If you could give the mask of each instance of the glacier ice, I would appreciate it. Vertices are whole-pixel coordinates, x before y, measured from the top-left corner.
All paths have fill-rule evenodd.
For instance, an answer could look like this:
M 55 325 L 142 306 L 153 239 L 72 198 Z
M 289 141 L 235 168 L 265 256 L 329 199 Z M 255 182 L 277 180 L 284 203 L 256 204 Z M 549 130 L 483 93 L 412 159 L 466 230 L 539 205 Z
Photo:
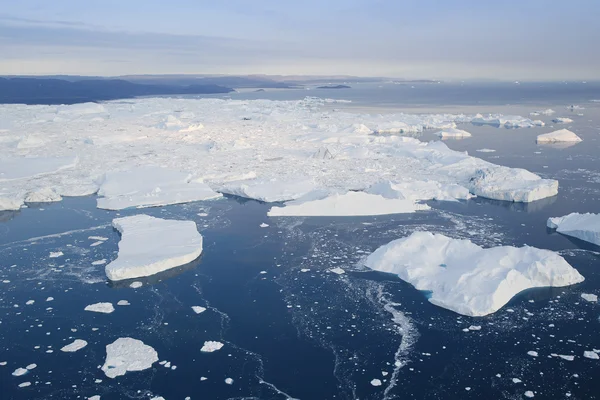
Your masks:
M 114 312 L 114 307 L 112 303 L 106 302 L 100 302 L 102 303 L 98 303 L 86 306 L 84 309 L 86 311 L 108 314 Z
M 145 344 L 139 340 L 127 337 L 117 339 L 117 340 L 106 346 L 106 358 L 102 370 L 108 378 L 115 378 L 124 375 L 128 372 L 133 371 L 139 371 L 151 368 L 152 364 L 158 361 L 158 354 L 152 347 Z
M 585 279 L 559 255 L 551 251 L 528 247 L 519 248 L 507 246 L 484 249 L 468 240 L 453 239 L 443 235 L 426 232 L 416 232 L 409 236 L 393 241 L 379 248 L 366 258 L 365 264 L 369 269 L 395 274 L 419 290 L 431 292 L 430 302 L 463 315 L 474 316 L 483 316 L 496 312 L 518 293 L 529 288 L 550 286 L 561 287 L 581 282 Z
M 115 281 L 150 276 L 169 269 L 189 263 L 199 257 L 202 251 L 202 237 L 198 232 L 195 222 L 162 219 L 142 214 L 113 220 L 113 226 L 121 233 L 122 237 L 118 245 L 119 249 L 117 259 L 108 264 L 105 268 L 106 275 L 110 280 Z
M 455 128 L 448 128 L 434 133 L 438 136 L 442 138 L 465 138 L 470 137 L 473 135 L 472 134 L 464 130 L 459 129 Z
M 293 200 L 301 197 L 314 190 L 315 190 L 315 182 L 309 179 L 300 179 L 294 178 L 292 179 L 253 179 L 229 182 L 217 190 L 223 193 L 253 199 L 265 202 L 277 202 Z
M 583 140 L 570 130 L 564 129 L 559 130 L 555 131 L 549 133 L 543 134 L 537 136 L 537 142 L 540 143 L 567 142 L 579 142 Z
M 586 213 L 587 214 L 572 213 L 562 217 L 549 218 L 547 222 L 547 227 L 555 230 L 559 233 L 577 238 L 594 244 L 600 246 L 600 214 Z
M 61 348 L 60 350 L 64 352 L 75 352 L 87 346 L 87 341 L 81 339 L 77 339 L 72 342 L 72 343 Z

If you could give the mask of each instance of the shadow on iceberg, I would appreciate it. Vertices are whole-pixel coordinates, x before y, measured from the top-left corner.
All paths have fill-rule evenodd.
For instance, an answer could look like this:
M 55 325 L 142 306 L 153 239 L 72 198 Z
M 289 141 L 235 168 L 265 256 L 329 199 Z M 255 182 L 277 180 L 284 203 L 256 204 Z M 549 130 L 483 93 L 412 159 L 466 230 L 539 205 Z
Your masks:
M 520 202 L 514 202 L 498 200 L 488 199 L 483 197 L 479 197 L 469 200 L 476 203 L 497 206 L 505 208 L 511 211 L 520 212 L 524 212 L 529 213 L 538 212 L 542 210 L 546 207 L 552 204 L 557 200 L 557 196 L 553 196 L 531 202 L 526 203 Z
M 196 269 L 201 262 L 202 258 L 202 255 L 190 263 L 161 272 L 150 276 L 116 281 L 112 281 L 108 280 L 109 287 L 117 289 L 125 288 L 129 288 L 132 282 L 141 282 L 145 286 L 150 286 L 158 284 L 166 280 L 174 278 L 187 272 Z

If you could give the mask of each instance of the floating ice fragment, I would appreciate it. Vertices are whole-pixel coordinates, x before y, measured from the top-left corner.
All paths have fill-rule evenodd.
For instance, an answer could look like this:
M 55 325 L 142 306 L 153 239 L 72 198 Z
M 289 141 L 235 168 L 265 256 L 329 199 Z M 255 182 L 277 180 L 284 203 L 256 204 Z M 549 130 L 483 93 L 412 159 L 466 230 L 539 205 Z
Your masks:
M 265 223 L 261 223 L 260 226 L 261 228 L 265 228 L 269 226 L 269 225 Z
M 538 352 L 534 351 L 528 351 L 527 354 L 533 357 L 538 357 Z
M 448 128 L 437 132 L 434 134 L 442 138 L 465 138 L 473 136 L 469 132 L 455 128 Z
M 598 353 L 594 351 L 584 351 L 584 357 L 586 358 L 593 359 L 597 360 L 600 359 L 600 357 Z
M 101 400 L 101 397 L 99 395 L 95 395 L 90 397 L 86 400 Z
M 204 313 L 202 312 L 206 311 L 206 308 L 201 306 L 191 306 L 192 310 L 197 314 Z
M 557 123 L 564 123 L 564 124 L 568 123 L 572 123 L 573 121 L 572 119 L 565 117 L 557 117 L 552 120 L 552 122 Z
M 497 151 L 493 149 L 483 148 L 484 149 L 480 149 L 476 150 L 477 152 L 488 153 L 496 152 Z
M 512 378 L 512 382 L 516 384 L 519 383 L 523 382 L 519 379 L 517 378 Z
M 24 382 L 20 384 L 19 383 L 18 387 L 23 388 L 23 387 L 27 387 L 31 385 L 31 382 Z
M 469 326 L 468 330 L 473 331 L 479 331 L 481 330 L 481 326 L 478 326 L 473 325 Z
M 87 346 L 88 343 L 85 340 L 77 339 L 72 342 L 72 343 L 61 348 L 61 351 L 66 352 L 75 352 Z
M 113 220 L 113 226 L 121 232 L 122 238 L 118 245 L 119 251 L 117 259 L 107 265 L 105 269 L 108 278 L 113 281 L 150 276 L 169 269 L 189 263 L 199 257 L 202 251 L 202 237 L 198 232 L 195 222 L 160 219 L 146 215 L 137 215 Z
M 377 387 L 377 386 L 381 386 L 382 384 L 381 380 L 379 379 L 372 379 L 370 383 L 372 384 L 370 385 Z
M 54 300 L 54 298 L 52 297 L 48 297 L 46 300 L 46 302 L 49 302 Z
M 98 303 L 86 306 L 84 310 L 86 311 L 102 313 L 107 313 L 105 314 L 111 313 L 114 311 L 114 307 L 113 307 L 112 303 L 104 302 L 100 302 L 102 303 Z
M 150 368 L 158 359 L 158 354 L 152 347 L 145 344 L 141 341 L 133 338 L 126 337 L 117 339 L 116 341 L 106 346 L 106 359 L 102 369 L 108 378 L 114 378 L 125 374 L 130 371 L 140 371 Z
M 32 305 L 36 302 L 33 300 L 28 300 L 26 303 L 26 305 Z
M 345 274 L 345 270 L 341 268 L 337 267 L 329 270 L 331 272 L 335 274 L 340 275 Z
M 28 369 L 24 368 L 18 368 L 11 374 L 14 376 L 21 376 L 27 373 L 28 373 Z
M 216 341 L 205 341 L 203 346 L 200 351 L 203 352 L 213 352 L 221 349 L 224 345 L 223 343 Z
M 533 398 L 534 397 L 534 393 L 531 391 L 526 391 L 524 394 L 525 396 L 529 398 Z
M 431 292 L 430 302 L 464 315 L 475 316 L 482 316 L 490 314 L 500 309 L 516 294 L 528 288 L 551 286 L 559 287 L 581 282 L 585 279 L 560 256 L 554 252 L 528 247 L 517 248 L 506 246 L 484 249 L 468 240 L 450 238 L 443 235 L 426 232 L 416 232 L 409 236 L 393 241 L 379 248 L 366 259 L 365 265 L 374 270 L 395 274 L 418 289 Z
M 316 189 L 316 185 L 312 179 L 286 179 L 282 178 L 278 179 L 262 179 L 252 179 L 229 182 L 223 185 L 219 190 L 220 192 L 241 197 L 253 199 L 265 202 L 275 202 L 295 200 L 309 193 Z
M 99 265 L 103 265 L 106 264 L 107 260 L 105 259 L 100 259 L 102 260 L 98 260 L 91 263 L 91 264 L 95 266 Z
M 43 188 L 38 190 L 27 193 L 24 199 L 25 202 L 30 203 L 41 203 L 58 202 L 62 200 L 62 198 L 54 189 L 50 188 Z
M 559 130 L 555 131 L 549 133 L 543 134 L 537 136 L 537 143 L 544 143 L 567 142 L 579 142 L 583 140 L 570 130 L 564 129 Z
M 36 368 L 37 366 L 37 364 L 33 363 L 34 364 L 30 364 L 26 366 L 27 371 L 28 370 L 32 370 Z
M 60 257 L 64 255 L 63 252 L 59 251 L 57 252 L 50 252 L 49 258 L 56 258 Z
M 226 378 L 225 381 L 226 384 L 231 385 L 233 384 L 234 380 L 231 378 Z
M 138 281 L 136 281 L 132 282 L 129 286 L 131 286 L 129 287 L 135 289 L 139 288 L 143 286 L 143 283 Z
M 598 300 L 598 296 L 593 294 L 582 293 L 580 297 L 589 302 L 597 302 Z
M 547 222 L 547 227 L 555 230 L 559 233 L 577 238 L 594 244 L 600 246 L 600 214 L 596 214 L 588 213 L 584 214 L 572 213 L 562 217 L 549 218 Z
M 129 301 L 125 300 L 119 300 L 117 303 L 118 306 L 126 306 L 130 305 Z

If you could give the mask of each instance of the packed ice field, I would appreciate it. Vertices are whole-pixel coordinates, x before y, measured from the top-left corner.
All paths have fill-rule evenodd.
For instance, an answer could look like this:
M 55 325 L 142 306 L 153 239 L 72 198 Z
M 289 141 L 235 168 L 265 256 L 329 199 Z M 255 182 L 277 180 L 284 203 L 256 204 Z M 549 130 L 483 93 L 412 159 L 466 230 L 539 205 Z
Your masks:
M 226 194 L 273 204 L 264 218 L 327 216 L 343 217 L 433 212 L 425 201 L 465 201 L 476 196 L 510 202 L 532 202 L 557 195 L 560 182 L 543 178 L 526 170 L 496 165 L 473 156 L 449 149 L 443 141 L 424 142 L 412 136 L 429 130 L 442 138 L 469 138 L 468 124 L 520 129 L 545 126 L 538 116 L 552 117 L 553 126 L 537 137 L 539 143 L 578 142 L 581 138 L 563 126 L 573 121 L 552 110 L 543 110 L 527 116 L 444 114 L 365 114 L 332 108 L 336 100 L 307 97 L 300 101 L 193 99 L 154 98 L 60 106 L 0 105 L 0 210 L 17 210 L 31 203 L 58 202 L 64 197 L 97 194 L 97 208 L 109 210 L 140 209 L 137 215 L 114 219 L 113 226 L 121 233 L 118 256 L 99 265 L 111 281 L 132 280 L 153 275 L 191 262 L 203 253 L 203 240 L 194 222 L 158 218 L 144 214 L 143 208 L 200 201 L 219 201 Z M 429 292 L 429 302 L 462 315 L 477 317 L 497 312 L 522 290 L 538 287 L 562 287 L 582 282 L 585 278 L 558 253 L 540 248 L 503 246 L 483 248 L 468 240 L 422 231 L 388 242 L 362 260 L 364 267 L 396 275 L 421 291 Z M 154 349 L 134 338 L 121 338 L 107 346 L 106 360 L 102 368 L 108 378 L 115 378 L 128 372 L 150 368 L 158 359 Z M 548 228 L 600 246 L 600 214 L 574 214 L 549 218 Z M 110 302 L 87 305 L 86 311 L 108 313 L 115 310 Z M 80 351 L 87 343 L 79 338 L 60 350 L 67 352 Z M 600 349 L 583 349 L 578 356 L 598 360 Z M 205 343 L 202 352 L 218 351 L 224 344 L 211 341 Z M 586 302 L 598 302 L 595 294 L 581 293 Z M 31 366 L 18 367 L 12 375 L 24 375 Z M 343 274 L 343 269 L 332 269 L 332 273 Z M 193 312 L 204 312 L 199 306 Z

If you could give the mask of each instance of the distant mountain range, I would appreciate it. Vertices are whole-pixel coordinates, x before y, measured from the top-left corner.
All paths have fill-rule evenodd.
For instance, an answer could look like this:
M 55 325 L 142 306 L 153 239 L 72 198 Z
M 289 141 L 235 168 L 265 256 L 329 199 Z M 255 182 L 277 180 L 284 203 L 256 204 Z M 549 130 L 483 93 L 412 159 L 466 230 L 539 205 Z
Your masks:
M 142 84 L 120 79 L 93 79 L 69 80 L 40 77 L 33 78 L 0 78 L 0 104 L 71 104 L 85 102 L 131 98 L 142 96 L 173 95 L 192 95 L 228 93 L 234 91 L 231 88 L 214 84 L 175 85 L 171 84 Z

